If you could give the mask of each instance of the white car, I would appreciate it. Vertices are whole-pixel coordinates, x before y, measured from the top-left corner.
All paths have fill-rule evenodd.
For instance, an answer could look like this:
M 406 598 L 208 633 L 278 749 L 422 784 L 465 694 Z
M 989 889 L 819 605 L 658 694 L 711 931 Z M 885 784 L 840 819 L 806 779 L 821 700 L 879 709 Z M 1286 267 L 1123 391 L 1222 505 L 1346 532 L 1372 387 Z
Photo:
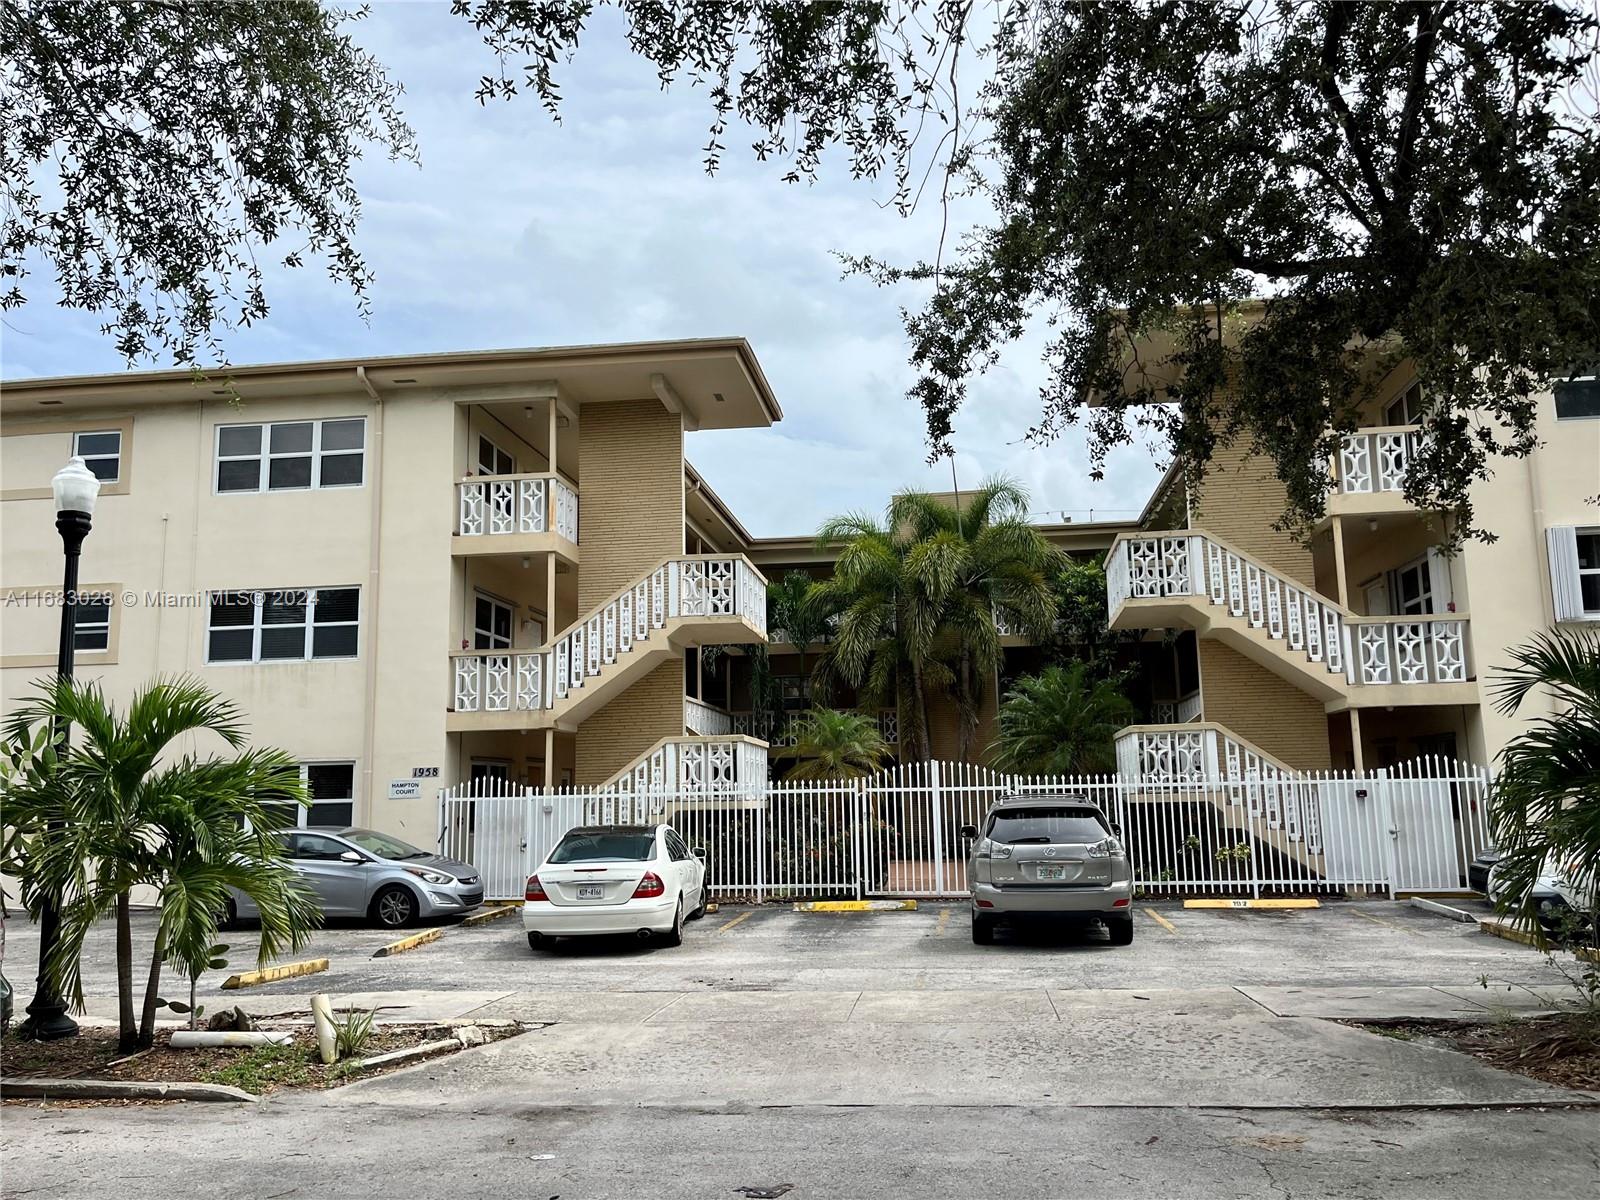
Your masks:
M 705 851 L 691 849 L 671 825 L 580 826 L 569 830 L 527 882 L 522 917 L 530 948 L 537 949 L 554 937 L 634 934 L 642 939 L 661 938 L 668 945 L 680 945 L 685 921 L 703 915 L 707 901 Z

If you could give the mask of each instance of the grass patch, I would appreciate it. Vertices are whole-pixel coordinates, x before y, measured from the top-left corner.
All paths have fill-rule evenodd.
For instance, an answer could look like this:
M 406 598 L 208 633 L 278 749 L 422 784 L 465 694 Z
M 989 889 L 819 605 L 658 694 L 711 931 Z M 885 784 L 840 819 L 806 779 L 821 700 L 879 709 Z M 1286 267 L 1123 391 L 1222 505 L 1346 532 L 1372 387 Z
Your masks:
M 228 1065 L 203 1073 L 200 1081 L 231 1086 L 256 1094 L 278 1087 L 306 1086 L 312 1081 L 312 1065 L 318 1061 L 310 1051 L 302 1047 L 269 1045 L 249 1049 Z

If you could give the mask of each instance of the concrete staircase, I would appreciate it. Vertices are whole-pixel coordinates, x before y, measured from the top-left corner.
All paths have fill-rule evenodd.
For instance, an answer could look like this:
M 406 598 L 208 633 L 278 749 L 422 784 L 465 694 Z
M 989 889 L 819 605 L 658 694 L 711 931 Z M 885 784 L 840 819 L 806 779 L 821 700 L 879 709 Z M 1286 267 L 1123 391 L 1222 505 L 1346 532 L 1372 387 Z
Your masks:
M 698 555 L 666 558 L 536 650 L 467 651 L 451 655 L 451 703 L 446 722 L 447 730 L 555 728 L 572 731 L 587 717 L 658 666 L 681 655 L 684 648 L 704 644 L 748 644 L 766 641 L 766 580 L 744 556 Z
M 1194 530 L 1120 536 L 1107 555 L 1108 621 L 1113 629 L 1192 628 L 1202 637 L 1213 637 L 1324 702 L 1329 711 L 1373 705 L 1476 703 L 1478 692 L 1470 674 L 1468 620 L 1464 614 L 1431 614 L 1397 618 L 1364 618 L 1208 533 Z

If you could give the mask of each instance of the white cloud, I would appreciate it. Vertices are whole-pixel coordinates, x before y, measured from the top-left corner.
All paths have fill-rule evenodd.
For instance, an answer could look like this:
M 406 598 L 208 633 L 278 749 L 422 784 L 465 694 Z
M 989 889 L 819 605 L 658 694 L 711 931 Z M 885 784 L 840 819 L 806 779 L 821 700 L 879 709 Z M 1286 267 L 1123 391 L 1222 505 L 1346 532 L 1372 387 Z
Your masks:
M 835 155 L 816 186 L 783 184 L 778 166 L 756 163 L 731 131 L 721 174 L 709 179 L 700 166 L 710 109 L 705 94 L 681 86 L 663 95 L 649 65 L 627 53 L 613 11 L 598 10 L 575 63 L 562 69 L 563 121 L 555 125 L 531 96 L 479 106 L 472 93 L 490 59 L 469 29 L 442 5 L 381 5 L 356 33 L 406 86 L 405 110 L 420 136 L 422 168 L 371 157 L 358 167 L 365 212 L 357 243 L 376 274 L 370 325 L 360 321 L 352 298 L 317 266 L 269 276 L 270 320 L 227 337 L 231 358 L 238 362 L 686 336 L 742 335 L 750 339 L 787 415 L 774 430 L 692 434 L 688 453 L 754 534 L 809 534 L 826 516 L 855 507 L 878 510 L 900 486 L 949 487 L 949 462 L 928 466 L 921 413 L 904 393 L 913 380 L 897 309 L 919 298 L 841 276 L 834 252 L 871 253 L 902 262 L 933 254 L 939 217 L 932 207 L 904 220 L 880 205 L 889 184 L 852 181 Z M 1117 452 L 1105 483 L 1090 482 L 1082 435 L 1072 431 L 1047 448 L 1021 441 L 1038 415 L 1042 338 L 1031 334 L 1008 353 L 1002 366 L 971 385 L 972 400 L 956 420 L 957 467 L 963 488 L 996 471 L 1016 476 L 1029 488 L 1036 513 L 1077 518 L 1129 515 L 1143 504 L 1158 474 L 1148 450 Z M 8 378 L 118 369 L 122 364 L 93 317 L 58 309 L 44 295 L 6 320 L 3 371 Z

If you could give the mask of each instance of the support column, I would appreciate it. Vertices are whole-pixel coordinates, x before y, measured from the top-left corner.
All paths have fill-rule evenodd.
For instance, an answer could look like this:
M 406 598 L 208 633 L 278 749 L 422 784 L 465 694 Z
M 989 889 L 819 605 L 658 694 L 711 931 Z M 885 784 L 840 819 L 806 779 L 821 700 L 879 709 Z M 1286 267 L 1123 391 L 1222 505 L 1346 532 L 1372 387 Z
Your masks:
M 1363 774 L 1365 770 L 1359 709 L 1352 707 L 1348 711 L 1352 744 L 1352 749 L 1354 769 L 1357 774 Z
M 553 641 L 559 629 L 556 607 L 556 587 L 557 557 L 553 550 L 546 553 L 546 584 L 545 643 Z M 558 470 L 558 429 L 559 425 L 558 400 L 552 395 L 547 403 L 547 425 L 548 435 L 547 456 L 549 472 L 554 476 Z M 552 492 L 549 502 L 553 513 L 554 497 Z M 550 747 L 550 735 L 547 731 L 547 755 Z
M 1336 598 L 1339 604 L 1347 609 L 1350 608 L 1349 593 L 1343 540 L 1342 517 L 1337 515 L 1332 518 L 1332 532 L 1336 574 Z
M 553 791 L 555 775 L 554 752 L 554 728 L 546 728 L 544 732 L 544 767 L 543 792 L 548 795 Z

